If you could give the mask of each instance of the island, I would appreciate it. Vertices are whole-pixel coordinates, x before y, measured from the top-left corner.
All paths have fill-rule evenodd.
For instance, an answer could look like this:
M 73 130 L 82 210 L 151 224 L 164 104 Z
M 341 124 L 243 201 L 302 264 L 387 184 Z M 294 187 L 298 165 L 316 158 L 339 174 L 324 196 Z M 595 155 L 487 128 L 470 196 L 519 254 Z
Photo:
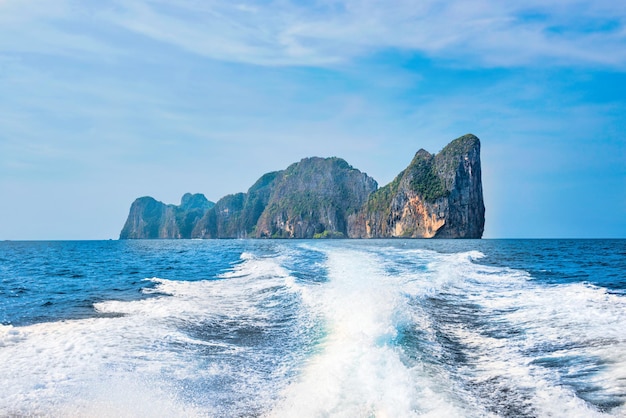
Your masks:
M 405 169 L 398 174 L 392 182 L 380 188 L 375 180 L 340 158 L 305 158 L 283 170 L 264 174 L 246 192 L 228 195 L 213 203 L 201 194 L 184 194 L 180 205 L 165 204 L 150 197 L 140 197 L 133 202 L 126 222 L 120 234 L 120 239 L 301 238 L 481 238 L 484 230 L 485 214 L 482 188 L 480 154 L 480 140 L 472 134 L 467 134 L 452 141 L 435 155 L 420 149 Z

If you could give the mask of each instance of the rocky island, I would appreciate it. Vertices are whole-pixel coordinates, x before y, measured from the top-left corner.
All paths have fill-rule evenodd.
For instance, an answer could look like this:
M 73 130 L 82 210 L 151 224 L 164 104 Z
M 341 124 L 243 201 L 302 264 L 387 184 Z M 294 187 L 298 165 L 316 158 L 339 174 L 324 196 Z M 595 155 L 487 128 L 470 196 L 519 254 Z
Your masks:
M 150 197 L 139 197 L 131 206 L 129 215 L 119 239 L 237 238 L 481 238 L 484 228 L 484 207 L 481 182 L 480 141 L 476 136 L 468 134 L 453 141 L 435 155 L 422 149 L 417 152 L 408 166 L 389 184 L 380 188 L 375 180 L 339 158 L 306 158 L 283 170 L 265 174 L 245 193 L 227 195 L 215 203 L 209 201 L 201 194 L 184 194 L 180 206 L 164 204 Z

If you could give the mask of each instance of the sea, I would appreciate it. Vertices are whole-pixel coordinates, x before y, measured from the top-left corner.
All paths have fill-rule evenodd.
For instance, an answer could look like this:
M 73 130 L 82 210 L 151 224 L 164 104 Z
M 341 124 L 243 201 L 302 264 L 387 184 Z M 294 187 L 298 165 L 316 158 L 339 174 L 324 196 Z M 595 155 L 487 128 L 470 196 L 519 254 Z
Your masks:
M 626 240 L 397 240 L 177 240 L 0 242 L 0 417 L 535 417 L 626 417 Z

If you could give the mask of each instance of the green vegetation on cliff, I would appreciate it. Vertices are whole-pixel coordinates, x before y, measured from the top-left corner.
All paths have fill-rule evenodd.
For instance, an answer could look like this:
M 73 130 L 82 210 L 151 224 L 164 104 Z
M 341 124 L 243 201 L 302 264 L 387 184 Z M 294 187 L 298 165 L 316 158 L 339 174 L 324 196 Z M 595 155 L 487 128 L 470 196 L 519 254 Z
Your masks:
M 372 193 L 369 197 L 367 202 L 366 209 L 369 213 L 374 212 L 383 213 L 385 217 L 390 210 L 392 199 L 396 195 L 401 181 L 404 176 L 405 170 L 396 176 L 392 182 Z
M 335 231 L 331 231 L 325 230 L 325 231 L 321 233 L 317 233 L 313 235 L 313 239 L 338 239 L 345 238 L 345 236 L 343 233 Z
M 406 171 L 410 179 L 410 183 L 411 189 L 417 193 L 425 202 L 433 202 L 439 198 L 447 196 L 448 192 L 445 187 L 444 181 L 440 178 L 435 170 L 434 160 L 434 156 L 420 149 Z

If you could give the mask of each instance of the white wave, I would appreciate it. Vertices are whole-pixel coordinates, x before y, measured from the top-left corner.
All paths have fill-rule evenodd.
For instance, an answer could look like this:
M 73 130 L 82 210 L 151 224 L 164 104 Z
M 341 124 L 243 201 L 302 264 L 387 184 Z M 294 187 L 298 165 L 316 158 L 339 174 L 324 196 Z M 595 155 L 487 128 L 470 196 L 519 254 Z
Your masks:
M 306 364 L 299 378 L 282 393 L 282 401 L 267 415 L 274 417 L 317 417 L 321 416 L 348 417 L 462 416 L 447 380 L 429 373 L 421 364 L 410 364 L 404 357 L 402 350 L 394 344 L 398 328 L 407 318 L 408 306 L 401 290 L 401 278 L 383 273 L 381 260 L 363 252 L 334 249 L 328 253 L 329 282 L 325 286 L 317 288 L 306 300 L 310 311 L 324 320 L 327 335 L 316 354 Z
M 590 401 L 602 403 L 602 399 L 581 399 L 576 384 L 592 387 L 600 398 L 619 400 L 626 392 L 626 299 L 622 296 L 607 294 L 604 290 L 583 284 L 548 286 L 535 283 L 527 272 L 476 264 L 485 255 L 476 251 L 452 254 L 442 254 L 426 250 L 371 249 L 349 251 L 333 246 L 328 255 L 329 284 L 309 291 L 308 309 L 326 323 L 327 337 L 304 368 L 299 378 L 283 392 L 282 400 L 268 416 L 356 416 L 520 416 L 586 417 L 621 416 L 626 412 L 623 406 L 604 413 Z M 417 353 L 423 361 L 408 359 L 402 348 L 393 343 L 398 330 L 408 326 L 419 331 L 420 344 L 428 347 L 429 353 Z M 558 369 L 542 366 L 540 361 L 549 356 L 578 356 L 591 365 Z M 466 359 L 462 362 L 445 357 L 450 349 L 442 345 L 442 334 L 456 342 Z M 576 373 L 595 365 L 602 365 L 583 378 L 576 377 Z M 427 362 L 427 356 L 440 360 L 438 366 Z M 434 304 L 443 303 L 438 312 L 432 312 Z
M 303 254 L 287 244 L 272 258 L 243 252 L 240 262 L 215 280 L 182 282 L 158 278 L 148 279 L 145 299 L 134 301 L 108 301 L 94 304 L 101 317 L 17 327 L 0 325 L 0 416 L 40 415 L 47 416 L 220 416 L 317 417 L 479 417 L 516 416 L 589 417 L 606 415 L 580 397 L 573 384 L 582 382 L 598 388 L 596 396 L 618 398 L 626 393 L 626 298 L 586 284 L 547 286 L 535 283 L 526 272 L 477 264 L 484 254 L 474 251 L 452 254 L 369 245 L 302 243 L 312 251 L 324 251 L 323 269 L 328 280 L 297 280 L 284 268 Z M 286 324 L 290 324 L 265 346 L 255 343 L 245 344 L 235 338 L 240 330 L 264 335 Z M 548 367 L 541 362 L 583 359 L 566 367 Z M 445 338 L 457 345 L 464 359 L 451 358 Z M 415 332 L 414 340 L 403 340 L 403 331 Z M 624 408 L 610 410 L 613 416 L 626 415 Z M 584 377 L 576 377 L 591 366 L 599 366 Z M 196 384 L 196 391 L 190 395 L 188 387 Z
M 576 391 L 576 385 L 586 385 L 595 392 L 596 401 L 626 395 L 626 313 L 626 297 L 609 294 L 603 289 L 581 283 L 554 285 L 534 283 L 527 273 L 504 268 L 489 267 L 462 261 L 459 255 L 443 256 L 429 265 L 434 281 L 444 285 L 441 289 L 447 300 L 470 308 L 471 314 L 482 325 L 476 326 L 460 326 L 455 322 L 441 324 L 441 330 L 456 338 L 461 344 L 468 348 L 465 353 L 471 366 L 463 371 L 468 382 L 492 391 L 516 391 L 521 393 L 528 412 L 540 416 L 569 417 L 590 417 L 607 415 L 592 404 L 582 399 Z M 620 416 L 626 412 L 623 407 L 612 410 L 611 415 Z M 552 367 L 543 367 L 541 363 L 551 362 Z M 573 364 L 558 366 L 568 359 Z M 489 397 L 495 399 L 493 392 Z
M 244 404 L 239 408 L 261 407 L 272 399 L 272 391 L 261 392 L 262 383 L 243 365 L 225 358 L 229 356 L 242 356 L 254 359 L 254 347 L 229 342 L 229 338 L 211 339 L 197 338 L 186 330 L 189 326 L 202 327 L 202 323 L 233 324 L 250 328 L 266 326 L 270 320 L 268 312 L 281 308 L 275 300 L 277 295 L 299 292 L 293 280 L 275 259 L 258 258 L 244 254 L 241 262 L 219 280 L 184 282 L 155 278 L 149 279 L 156 284 L 151 297 L 134 301 L 108 301 L 95 304 L 96 311 L 107 317 L 36 324 L 22 327 L 0 326 L 0 388 L 0 416 L 25 415 L 64 416 L 135 416 L 139 417 L 182 416 L 222 416 L 224 406 L 209 399 L 199 400 L 197 406 L 191 396 L 181 396 L 180 382 L 209 380 L 225 376 L 235 376 L 242 386 L 248 378 L 249 389 L 242 388 L 241 399 L 230 399 Z M 222 358 L 202 358 L 197 354 L 205 349 L 218 349 Z M 221 330 L 228 335 L 229 327 Z

